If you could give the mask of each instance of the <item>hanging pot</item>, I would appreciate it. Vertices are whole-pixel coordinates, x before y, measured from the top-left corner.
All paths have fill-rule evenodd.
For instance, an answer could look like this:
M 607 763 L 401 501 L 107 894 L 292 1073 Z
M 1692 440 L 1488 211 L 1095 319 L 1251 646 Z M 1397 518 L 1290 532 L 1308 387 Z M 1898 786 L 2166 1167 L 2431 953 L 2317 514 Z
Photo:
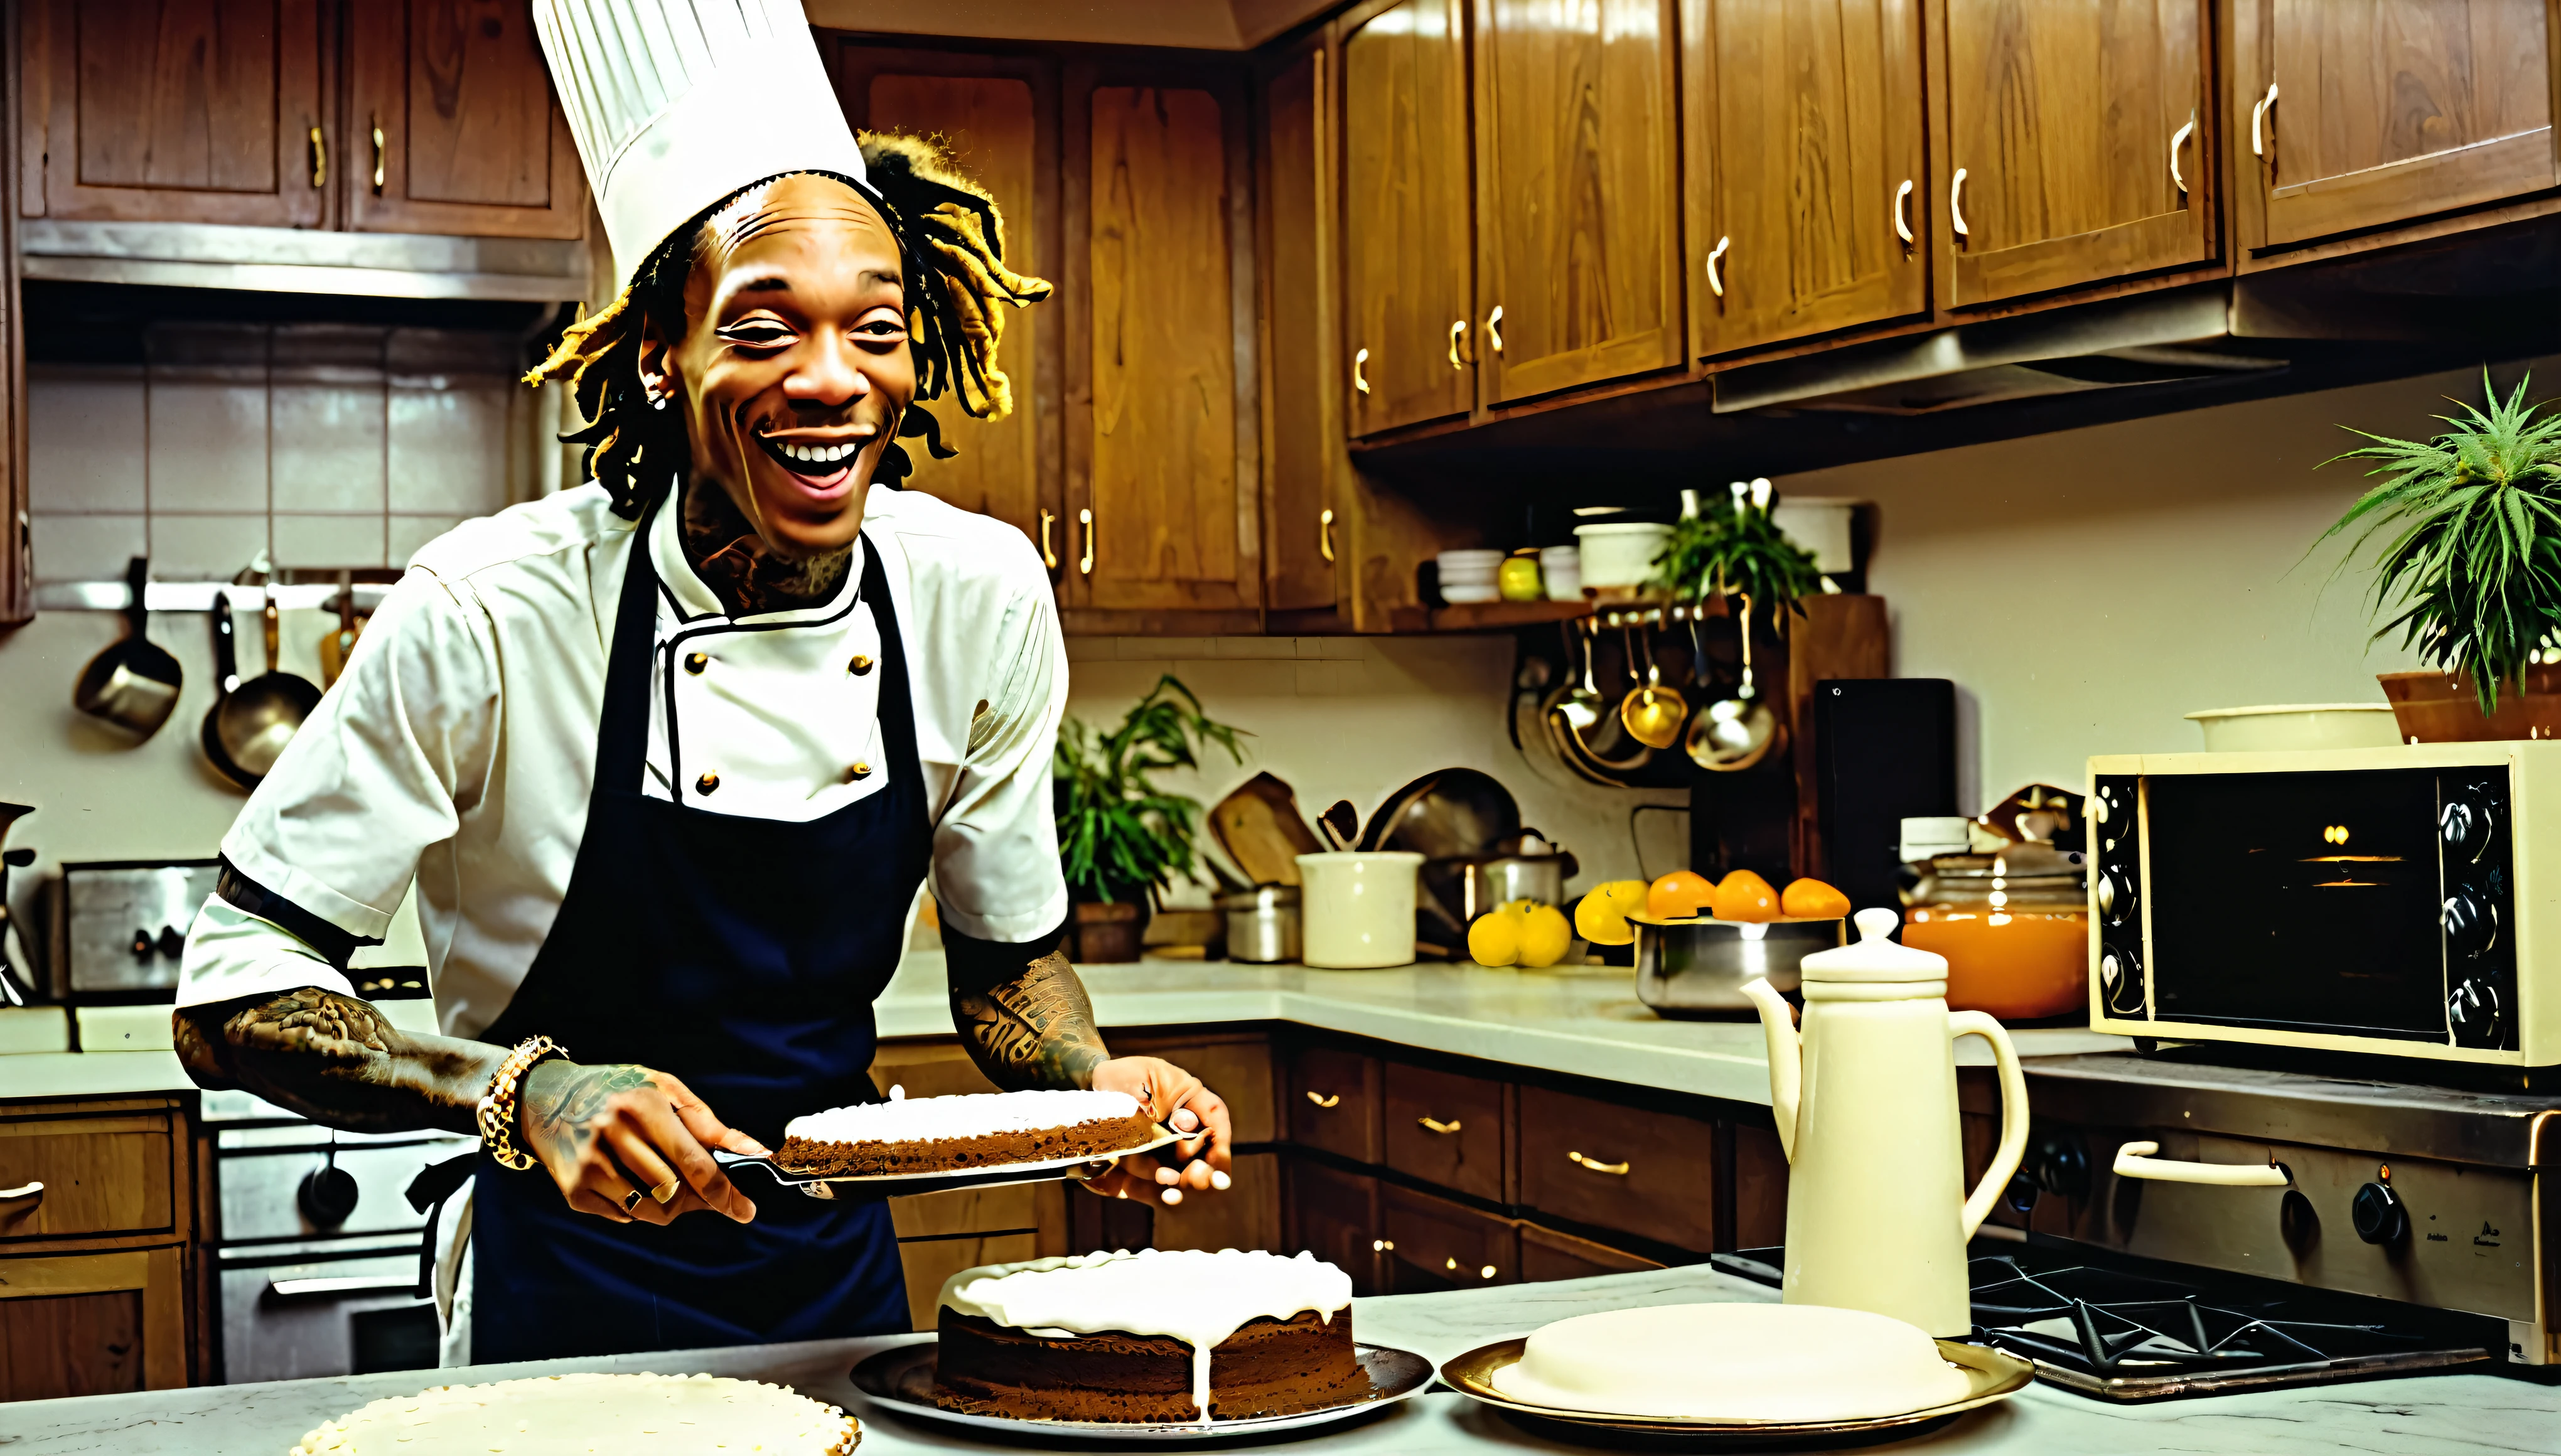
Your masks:
M 177 659 L 148 639 L 145 594 L 148 576 L 147 558 L 131 558 L 126 577 L 129 587 L 126 636 L 100 652 L 86 665 L 75 689 L 75 708 L 134 734 L 137 741 L 154 735 L 174 710 L 184 677 Z

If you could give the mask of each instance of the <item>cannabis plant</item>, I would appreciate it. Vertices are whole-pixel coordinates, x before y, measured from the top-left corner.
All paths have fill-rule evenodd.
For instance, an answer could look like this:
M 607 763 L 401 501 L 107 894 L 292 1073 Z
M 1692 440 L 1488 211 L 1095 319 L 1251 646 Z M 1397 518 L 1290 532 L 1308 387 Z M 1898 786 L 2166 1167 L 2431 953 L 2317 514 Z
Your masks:
M 1782 605 L 1802 615 L 1797 598 L 1823 589 L 1814 556 L 1784 535 L 1769 512 L 1766 481 L 1755 496 L 1738 482 L 1729 495 L 1715 495 L 1675 523 L 1664 551 L 1653 560 L 1658 571 L 1652 583 L 1683 599 L 1703 601 L 1711 596 L 1739 594 L 1777 615 Z
M 1080 901 L 1130 902 L 1195 873 L 1195 844 L 1203 807 L 1194 799 L 1157 789 L 1150 776 L 1165 769 L 1198 767 L 1199 753 L 1215 742 L 1242 764 L 1237 728 L 1207 720 L 1195 695 L 1175 677 L 1166 673 L 1112 731 L 1105 732 L 1074 719 L 1063 722 L 1054 760 L 1054 800 L 1063 869 L 1071 894 Z
M 2469 674 L 2483 715 L 2494 713 L 2501 685 L 2517 683 L 2547 633 L 2561 626 L 2561 417 L 2525 404 L 2526 380 L 2502 402 L 2483 374 L 2486 411 L 2465 404 L 2461 415 L 2437 416 L 2451 427 L 2424 442 L 2351 431 L 2372 442 L 2333 458 L 2373 461 L 2368 478 L 2381 477 L 2314 546 L 2361 526 L 2339 568 L 2379 539 L 2370 606 L 2377 618 L 2396 612 L 2372 634 L 2375 642 L 2395 634 L 2440 669 Z

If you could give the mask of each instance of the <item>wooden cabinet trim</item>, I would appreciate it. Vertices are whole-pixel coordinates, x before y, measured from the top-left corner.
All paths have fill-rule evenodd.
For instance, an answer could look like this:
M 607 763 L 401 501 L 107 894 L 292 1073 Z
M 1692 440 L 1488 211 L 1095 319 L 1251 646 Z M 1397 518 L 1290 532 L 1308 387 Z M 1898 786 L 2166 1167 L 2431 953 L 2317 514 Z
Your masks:
M 1336 198 L 1341 59 L 1322 31 L 1257 76 L 1258 245 L 1259 329 L 1263 456 L 1261 464 L 1265 611 L 1332 611 L 1342 599 L 1350 532 L 1333 483 L 1348 470 L 1338 358 L 1342 301 L 1333 243 L 1340 227 Z

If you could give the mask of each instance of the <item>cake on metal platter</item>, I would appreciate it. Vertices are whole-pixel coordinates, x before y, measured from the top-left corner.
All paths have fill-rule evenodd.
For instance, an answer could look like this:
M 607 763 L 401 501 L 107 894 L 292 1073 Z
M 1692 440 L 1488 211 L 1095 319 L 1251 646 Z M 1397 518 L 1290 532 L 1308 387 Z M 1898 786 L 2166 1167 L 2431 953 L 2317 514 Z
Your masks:
M 774 1162 L 790 1174 L 837 1178 L 914 1175 L 1085 1157 L 1106 1157 L 1147 1145 L 1157 1133 L 1148 1109 L 1129 1094 L 1108 1090 L 1036 1090 L 911 1098 L 895 1085 L 887 1101 L 839 1107 L 795 1118 L 788 1125 Z

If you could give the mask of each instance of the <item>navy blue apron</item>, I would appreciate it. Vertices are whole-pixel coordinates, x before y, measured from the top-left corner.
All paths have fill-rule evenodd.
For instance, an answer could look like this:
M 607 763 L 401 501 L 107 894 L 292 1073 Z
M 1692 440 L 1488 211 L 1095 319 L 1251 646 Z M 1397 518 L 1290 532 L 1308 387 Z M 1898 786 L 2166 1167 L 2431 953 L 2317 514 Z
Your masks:
M 898 964 L 907 911 L 929 863 L 931 842 L 905 653 L 876 548 L 866 547 L 858 594 L 880 627 L 879 712 L 889 782 L 873 794 L 812 822 L 774 822 L 724 815 L 642 795 L 658 590 L 644 520 L 633 542 L 613 634 L 586 831 L 558 918 L 513 1000 L 483 1039 L 505 1045 L 548 1034 L 584 1063 L 635 1062 L 676 1074 L 725 1122 L 775 1148 L 792 1116 L 879 1098 L 868 1074 L 876 1043 L 872 1003 Z M 547 1172 L 503 1170 L 483 1152 L 474 1178 L 472 1360 L 481 1363 L 845 1337 L 908 1329 L 904 1280 L 886 1202 L 818 1201 L 747 1174 L 739 1186 L 758 1206 L 752 1224 L 699 1209 L 664 1225 L 617 1223 L 570 1209 Z

